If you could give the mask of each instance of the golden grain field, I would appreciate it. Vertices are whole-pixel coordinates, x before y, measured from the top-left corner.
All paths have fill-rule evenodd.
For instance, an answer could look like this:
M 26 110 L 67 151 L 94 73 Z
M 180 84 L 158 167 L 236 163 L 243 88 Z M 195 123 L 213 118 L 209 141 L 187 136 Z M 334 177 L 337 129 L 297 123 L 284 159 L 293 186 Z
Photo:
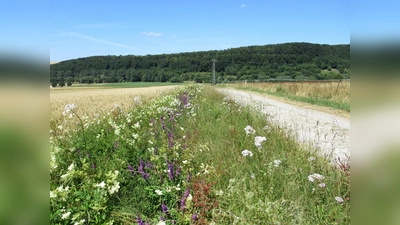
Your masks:
M 133 107 L 136 104 L 134 100 L 138 96 L 141 102 L 145 102 L 157 96 L 167 92 L 175 88 L 177 86 L 158 86 L 156 87 L 130 88 L 102 89 L 85 88 L 79 89 L 50 89 L 50 104 L 51 116 L 50 120 L 57 120 L 62 118 L 62 113 L 67 104 L 75 104 L 76 108 L 74 110 L 78 115 L 83 116 L 94 117 L 95 114 L 100 115 L 111 111 L 113 108 L 118 107 L 123 110 L 126 110 Z

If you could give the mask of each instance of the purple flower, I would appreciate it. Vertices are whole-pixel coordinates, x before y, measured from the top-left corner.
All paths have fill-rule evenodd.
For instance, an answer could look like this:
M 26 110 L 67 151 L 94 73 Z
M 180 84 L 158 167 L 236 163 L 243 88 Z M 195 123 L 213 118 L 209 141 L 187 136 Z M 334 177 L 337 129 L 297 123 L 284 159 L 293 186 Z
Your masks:
M 175 172 L 175 177 L 178 177 L 180 175 L 181 169 L 178 165 Z
M 190 188 L 188 187 L 185 192 L 181 200 L 181 207 L 182 211 L 184 209 L 186 204 L 186 200 L 189 195 L 190 191 Z
M 197 220 L 198 219 L 196 214 L 193 214 L 191 218 L 193 221 Z
M 138 225 L 144 225 L 144 223 L 142 219 L 141 220 L 140 216 L 137 216 L 136 219 L 136 223 L 137 221 Z
M 169 214 L 167 206 L 164 204 L 164 201 L 161 206 L 164 214 L 166 215 Z
M 190 188 L 188 187 L 185 192 L 184 197 L 187 198 L 189 196 L 190 192 Z
M 95 165 L 93 161 L 92 164 L 92 169 L 95 169 Z
M 133 177 L 134 175 L 135 174 L 132 166 L 128 163 L 128 168 L 132 175 Z
M 173 141 L 172 143 L 173 136 L 168 130 L 168 138 L 169 144 L 169 148 L 172 148 L 173 146 Z
M 164 116 L 161 116 L 160 120 L 161 120 L 162 127 L 163 131 L 165 129 Z
M 165 218 L 162 216 L 160 216 L 160 221 L 165 221 Z
M 188 183 L 191 179 L 191 174 L 189 172 L 188 175 L 187 181 Z
M 141 158 L 140 163 L 138 168 L 138 172 L 140 173 L 144 173 L 144 163 L 142 159 Z
M 138 169 L 138 174 L 139 172 L 146 181 L 147 181 L 148 177 L 149 179 L 150 174 L 148 173 L 146 173 L 145 168 L 145 164 L 142 159 L 141 161 L 140 159 L 140 163 Z
M 182 97 L 182 102 L 185 107 L 188 103 L 188 96 L 186 95 Z
M 169 176 L 170 180 L 174 181 L 172 180 L 174 180 L 173 165 L 173 164 L 168 162 Z

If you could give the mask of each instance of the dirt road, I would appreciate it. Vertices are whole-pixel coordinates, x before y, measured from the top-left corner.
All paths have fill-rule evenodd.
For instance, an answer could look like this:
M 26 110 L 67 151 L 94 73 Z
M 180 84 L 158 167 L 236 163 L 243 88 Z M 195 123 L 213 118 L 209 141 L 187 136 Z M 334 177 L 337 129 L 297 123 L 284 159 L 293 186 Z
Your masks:
M 350 156 L 350 119 L 323 112 L 318 111 L 285 103 L 268 98 L 259 94 L 229 89 L 220 89 L 218 90 L 234 100 L 246 105 L 250 104 L 254 106 L 259 110 L 268 116 L 268 120 L 285 130 L 295 138 L 299 143 L 308 145 L 317 150 L 321 155 L 325 156 L 333 162 L 335 162 L 339 157 L 341 161 L 347 161 Z

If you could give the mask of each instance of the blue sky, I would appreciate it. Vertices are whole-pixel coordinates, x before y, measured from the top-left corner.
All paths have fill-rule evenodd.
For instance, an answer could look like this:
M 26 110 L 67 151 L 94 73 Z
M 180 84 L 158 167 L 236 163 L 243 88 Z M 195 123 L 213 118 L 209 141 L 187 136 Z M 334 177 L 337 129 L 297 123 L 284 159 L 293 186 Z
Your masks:
M 49 25 L 50 61 L 59 61 L 96 55 L 140 55 L 187 52 L 225 49 L 243 46 L 272 44 L 290 42 L 307 42 L 325 44 L 350 44 L 350 4 L 348 0 L 275 0 L 271 1 L 251 0 L 216 0 L 156 1 L 152 0 L 140 1 L 96 0 L 98 1 L 54 0 L 49 4 L 50 16 Z

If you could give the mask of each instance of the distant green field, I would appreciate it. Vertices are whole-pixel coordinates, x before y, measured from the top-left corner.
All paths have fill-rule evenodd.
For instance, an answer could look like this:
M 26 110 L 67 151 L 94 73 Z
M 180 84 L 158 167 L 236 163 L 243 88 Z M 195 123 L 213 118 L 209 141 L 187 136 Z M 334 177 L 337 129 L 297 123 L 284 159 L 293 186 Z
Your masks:
M 123 83 L 114 83 L 94 84 L 73 84 L 70 88 L 117 88 L 135 88 L 142 87 L 161 86 L 181 85 L 184 83 L 159 82 L 127 82 Z

